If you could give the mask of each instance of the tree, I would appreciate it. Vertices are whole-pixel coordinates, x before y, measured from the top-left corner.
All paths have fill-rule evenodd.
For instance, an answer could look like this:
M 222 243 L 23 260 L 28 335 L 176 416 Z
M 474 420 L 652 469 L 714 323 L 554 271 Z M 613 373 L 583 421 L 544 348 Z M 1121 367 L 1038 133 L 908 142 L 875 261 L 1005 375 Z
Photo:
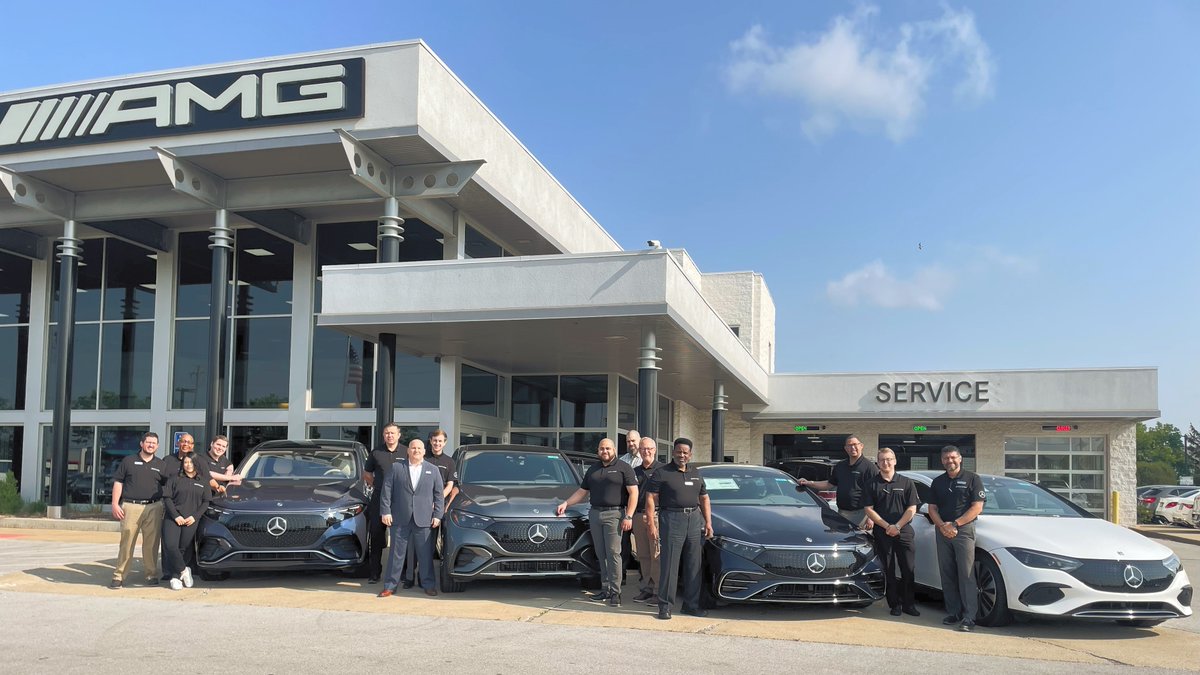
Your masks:
M 1200 472 L 1200 432 L 1198 432 L 1194 425 L 1189 425 L 1189 431 L 1184 435 L 1183 442 L 1183 451 L 1189 470 L 1187 475 L 1197 476 Z
M 1190 474 L 1187 457 L 1184 452 L 1183 436 L 1178 428 L 1170 424 L 1159 422 L 1152 427 L 1147 427 L 1142 423 L 1137 423 L 1136 434 L 1137 462 L 1142 463 L 1163 463 L 1172 467 L 1176 474 Z
M 1137 462 L 1137 483 L 1139 486 L 1150 485 L 1173 485 L 1177 483 L 1178 477 L 1174 468 L 1169 464 L 1161 462 Z

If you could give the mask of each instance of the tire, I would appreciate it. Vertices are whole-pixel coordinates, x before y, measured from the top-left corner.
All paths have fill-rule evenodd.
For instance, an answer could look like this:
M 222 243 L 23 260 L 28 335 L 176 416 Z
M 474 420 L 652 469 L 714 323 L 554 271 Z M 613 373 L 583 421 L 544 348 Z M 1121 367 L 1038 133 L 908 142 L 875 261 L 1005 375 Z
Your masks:
M 1165 619 L 1137 619 L 1135 620 L 1119 620 L 1116 622 L 1120 625 L 1141 628 L 1147 628 L 1159 625 L 1165 621 Z
M 217 571 L 210 571 L 197 567 L 197 571 L 200 578 L 206 581 L 223 581 L 229 578 L 230 574 L 229 572 Z
M 715 589 L 715 584 L 716 580 L 711 572 L 705 570 L 702 576 L 702 580 L 700 596 L 700 603 L 702 608 L 707 609 L 713 609 L 725 606 L 727 603 L 719 598 L 716 594 Z
M 998 567 L 990 555 L 983 551 L 976 551 L 975 566 L 975 573 L 978 590 L 978 608 L 977 623 L 986 626 L 1003 626 L 1009 624 L 1012 620 L 1012 615 L 1007 604 L 1007 594 L 1002 575 Z
M 465 582 L 461 582 L 454 580 L 449 574 L 450 562 L 444 558 L 438 566 L 440 586 L 443 593 L 460 593 L 464 591 L 466 586 Z

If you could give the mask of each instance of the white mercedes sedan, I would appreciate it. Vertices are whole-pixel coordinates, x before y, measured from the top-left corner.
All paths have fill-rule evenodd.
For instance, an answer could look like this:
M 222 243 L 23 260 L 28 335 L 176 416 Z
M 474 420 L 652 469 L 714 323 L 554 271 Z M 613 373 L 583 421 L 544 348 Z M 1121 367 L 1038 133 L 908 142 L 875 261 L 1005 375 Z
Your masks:
M 995 626 L 1007 624 L 1016 615 L 1114 621 L 1140 627 L 1152 626 L 1172 618 L 1190 616 L 1193 589 L 1178 557 L 1167 547 L 1126 528 L 1100 519 L 1060 496 L 1027 481 L 982 474 L 987 502 L 976 529 L 976 572 L 979 589 L 979 624 Z M 922 501 L 919 516 L 913 520 L 916 545 L 916 582 L 918 586 L 941 591 L 934 527 L 928 516 L 931 480 L 942 472 L 930 471 L 899 472 L 915 481 Z

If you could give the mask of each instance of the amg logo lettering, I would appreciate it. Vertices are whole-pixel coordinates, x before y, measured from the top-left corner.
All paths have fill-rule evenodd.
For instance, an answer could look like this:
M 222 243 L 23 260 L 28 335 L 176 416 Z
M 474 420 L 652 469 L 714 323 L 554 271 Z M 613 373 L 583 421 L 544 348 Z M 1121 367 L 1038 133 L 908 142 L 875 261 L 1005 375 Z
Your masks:
M 241 73 L 231 73 L 80 93 L 67 96 L 0 104 L 0 153 L 73 144 L 100 142 L 362 116 L 363 105 L 364 59 L 349 59 L 344 61 Z

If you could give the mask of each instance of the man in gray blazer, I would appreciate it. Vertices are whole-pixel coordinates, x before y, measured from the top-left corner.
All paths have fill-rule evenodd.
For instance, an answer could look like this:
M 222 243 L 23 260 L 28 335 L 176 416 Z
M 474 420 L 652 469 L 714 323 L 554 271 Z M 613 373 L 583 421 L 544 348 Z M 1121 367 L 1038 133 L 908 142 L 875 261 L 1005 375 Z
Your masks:
M 380 512 L 383 524 L 390 528 L 391 549 L 384 587 L 377 597 L 391 597 L 399 584 L 407 550 L 410 545 L 416 548 L 420 580 L 426 595 L 437 596 L 436 579 L 433 568 L 433 548 L 430 533 L 431 527 L 437 527 L 444 512 L 443 481 L 438 467 L 424 461 L 425 448 L 422 440 L 414 439 L 407 445 L 407 461 L 394 463 L 389 474 L 381 487 Z

